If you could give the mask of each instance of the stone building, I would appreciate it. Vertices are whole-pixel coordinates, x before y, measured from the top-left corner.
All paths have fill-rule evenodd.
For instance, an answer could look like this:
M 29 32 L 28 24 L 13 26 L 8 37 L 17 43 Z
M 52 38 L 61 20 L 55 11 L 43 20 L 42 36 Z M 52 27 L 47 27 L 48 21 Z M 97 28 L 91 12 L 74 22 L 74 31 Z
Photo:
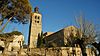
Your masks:
M 29 48 L 33 48 L 37 47 L 37 44 L 38 34 L 40 34 L 42 30 L 42 16 L 39 11 L 37 6 L 36 8 L 35 6 L 34 11 L 32 14 L 32 17 L 30 21 L 30 25 L 29 36 L 28 42 Z
M 20 48 L 24 48 L 23 47 L 24 36 L 22 35 L 14 35 L 14 37 L 13 41 L 9 44 L 8 51 L 19 51 Z
M 46 32 L 43 34 L 45 38 L 45 36 L 48 36 L 54 33 L 55 32 Z
M 7 42 L 8 48 L 7 46 L 7 51 L 19 51 L 20 48 L 23 47 L 23 46 L 24 37 L 21 32 L 16 31 L 12 31 L 14 32 L 8 33 L 0 34 L 0 47 L 6 48 L 5 47 L 5 42 Z
M 62 47 L 66 45 L 67 45 L 68 39 L 70 38 L 70 34 L 73 34 L 75 37 L 77 34 L 78 29 L 77 28 L 73 26 L 68 26 L 70 27 L 67 27 L 56 32 L 52 34 L 45 37 L 46 45 L 48 47 L 56 46 L 57 47 Z

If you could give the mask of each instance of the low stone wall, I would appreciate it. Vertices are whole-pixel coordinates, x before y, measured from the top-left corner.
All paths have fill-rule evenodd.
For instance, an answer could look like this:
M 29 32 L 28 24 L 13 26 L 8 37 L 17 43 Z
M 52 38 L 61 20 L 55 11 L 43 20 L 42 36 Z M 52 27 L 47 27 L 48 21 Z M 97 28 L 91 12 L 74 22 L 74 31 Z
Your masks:
M 20 55 L 18 55 L 18 52 L 14 51 L 8 51 L 6 54 L 9 56 L 82 56 L 81 49 L 79 48 L 65 47 L 57 47 L 53 48 L 34 48 L 29 50 L 31 51 L 28 51 L 25 49 L 22 50 Z M 95 56 L 93 51 L 89 48 L 87 50 L 86 48 L 87 56 Z M 0 56 L 1 56 L 2 53 L 0 53 Z
M 35 48 L 30 50 L 30 55 L 33 56 L 82 56 L 81 49 L 79 48 L 65 47 L 57 47 L 55 48 Z M 86 48 L 87 56 L 95 56 L 92 50 L 88 48 L 87 50 Z

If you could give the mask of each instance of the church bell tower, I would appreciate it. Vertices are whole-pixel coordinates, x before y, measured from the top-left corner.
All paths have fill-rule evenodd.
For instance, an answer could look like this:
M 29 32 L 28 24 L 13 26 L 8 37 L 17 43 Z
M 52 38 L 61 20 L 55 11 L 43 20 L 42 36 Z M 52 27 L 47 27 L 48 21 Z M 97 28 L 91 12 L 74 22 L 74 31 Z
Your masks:
M 42 16 L 39 12 L 39 8 L 37 7 L 35 7 L 34 9 L 34 13 L 33 11 L 30 23 L 29 36 L 29 41 L 28 42 L 29 48 L 36 48 L 37 46 L 38 33 L 39 34 L 41 34 L 42 28 Z

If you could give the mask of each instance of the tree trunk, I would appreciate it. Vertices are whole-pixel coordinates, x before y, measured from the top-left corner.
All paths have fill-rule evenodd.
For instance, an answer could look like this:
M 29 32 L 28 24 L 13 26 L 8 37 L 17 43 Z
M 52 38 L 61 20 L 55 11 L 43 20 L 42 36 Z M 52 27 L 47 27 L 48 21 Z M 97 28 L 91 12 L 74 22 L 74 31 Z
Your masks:
M 83 56 L 87 56 L 86 50 L 86 46 L 85 48 L 86 44 L 85 46 L 84 41 L 81 39 L 77 39 L 76 42 L 77 45 L 78 43 L 81 49 L 82 55 Z
M 82 44 L 80 44 L 80 46 L 82 53 L 83 56 L 87 56 L 86 51 L 86 49 L 84 45 Z
M 4 20 L 0 20 L 0 27 L 2 25 L 3 21 Z
M 99 52 L 99 56 L 100 54 L 100 45 L 99 44 L 95 42 L 96 43 L 92 43 L 92 44 Z
M 2 28 L 1 28 L 0 32 L 2 32 L 5 28 L 12 18 L 11 16 Z

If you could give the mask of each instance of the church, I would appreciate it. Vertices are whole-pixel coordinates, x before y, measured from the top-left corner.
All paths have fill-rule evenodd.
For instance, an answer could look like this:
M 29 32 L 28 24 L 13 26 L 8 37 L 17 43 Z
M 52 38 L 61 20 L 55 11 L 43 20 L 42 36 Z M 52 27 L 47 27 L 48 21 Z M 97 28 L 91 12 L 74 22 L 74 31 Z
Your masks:
M 58 55 L 64 56 L 73 55 L 73 54 L 77 56 L 81 56 L 82 54 L 81 50 L 78 44 L 72 44 L 72 46 L 70 46 L 71 44 L 70 43 L 74 40 L 72 39 L 76 39 L 71 37 L 77 37 L 77 35 L 78 33 L 81 37 L 82 33 L 80 32 L 79 34 L 78 28 L 74 26 L 69 26 L 57 31 L 58 32 L 46 32 L 42 34 L 44 35 L 40 34 L 42 33 L 42 15 L 39 11 L 39 9 L 40 8 L 36 7 L 35 6 L 34 11 L 32 14 L 30 22 L 29 35 L 28 39 L 28 43 L 29 51 L 33 52 L 32 53 L 30 53 L 35 55 L 37 53 L 42 53 L 38 55 L 45 55 L 45 54 L 48 56 L 49 55 L 50 56 L 60 54 Z M 44 46 L 41 50 L 41 46 L 40 48 L 36 45 L 38 45 L 37 42 L 38 44 L 39 35 L 42 35 L 43 37 L 43 43 L 44 41 L 43 46 Z M 86 48 L 86 50 L 87 56 L 89 56 L 94 55 L 95 56 L 95 55 L 93 51 L 89 48 Z M 48 50 L 45 49 L 48 48 Z M 46 54 L 47 52 L 49 54 Z M 58 51 L 60 52 L 57 52 Z
M 74 38 L 76 36 L 78 32 L 78 28 L 74 26 L 69 26 L 64 28 L 60 30 L 59 30 L 56 32 L 47 32 L 43 34 L 43 37 L 45 42 L 44 46 L 45 44 L 45 47 L 54 47 L 55 44 L 55 47 L 66 47 L 70 44 L 68 43 L 70 39 L 71 41 L 70 35 L 73 34 Z M 39 11 L 39 9 L 40 8 L 36 7 L 35 6 L 34 11 L 32 14 L 30 22 L 31 20 L 30 24 L 29 35 L 28 41 L 28 45 L 30 49 L 33 48 L 37 48 L 38 37 L 39 33 L 40 35 L 42 31 L 42 15 Z M 78 47 L 77 44 L 76 46 Z
M 74 37 L 76 33 L 77 35 L 77 31 L 78 29 L 77 28 L 73 26 L 68 26 L 70 27 L 67 27 L 58 31 L 54 33 L 47 32 L 45 33 L 43 34 L 45 35 L 44 38 L 46 42 L 46 46 L 54 44 L 58 47 L 64 47 L 62 46 L 67 45 L 67 39 L 69 34 L 70 36 L 71 31 L 74 35 Z M 40 8 L 36 7 L 35 6 L 34 11 L 32 14 L 31 23 L 30 24 L 29 37 L 29 41 L 28 42 L 29 48 L 36 48 L 37 46 L 38 35 L 41 34 L 42 30 L 42 16 L 39 11 L 39 9 Z M 49 35 L 47 34 L 46 33 L 49 33 Z M 58 40 L 59 40 L 59 41 L 58 42 Z

